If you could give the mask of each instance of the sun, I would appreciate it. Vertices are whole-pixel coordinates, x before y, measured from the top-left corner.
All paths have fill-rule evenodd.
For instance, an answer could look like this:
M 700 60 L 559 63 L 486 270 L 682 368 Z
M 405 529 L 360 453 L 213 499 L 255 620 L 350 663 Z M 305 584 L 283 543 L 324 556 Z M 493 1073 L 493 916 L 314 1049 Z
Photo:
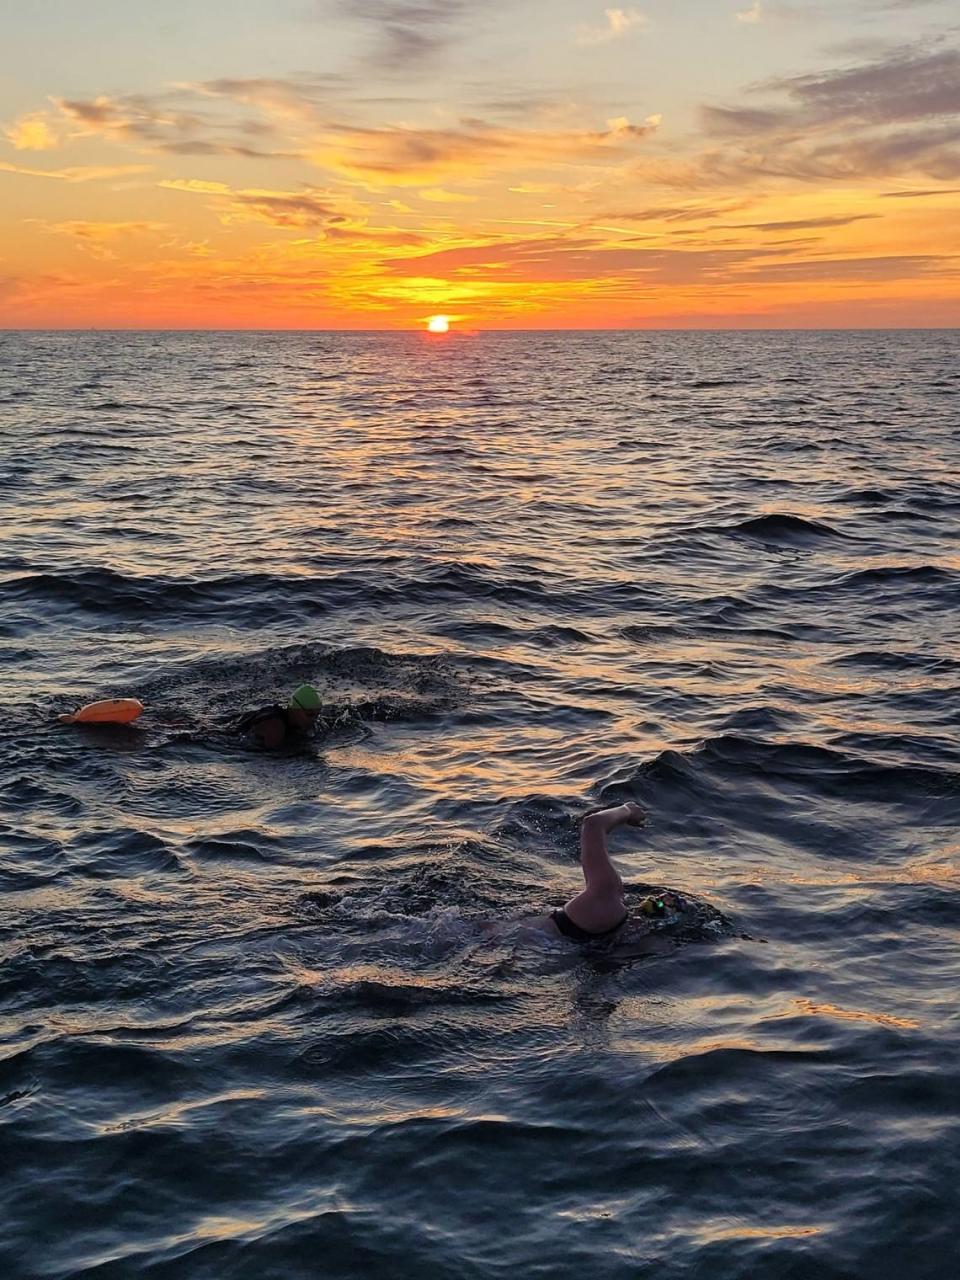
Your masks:
M 449 317 L 445 315 L 436 315 L 429 318 L 427 324 L 428 331 L 432 333 L 446 333 L 449 331 L 450 323 Z

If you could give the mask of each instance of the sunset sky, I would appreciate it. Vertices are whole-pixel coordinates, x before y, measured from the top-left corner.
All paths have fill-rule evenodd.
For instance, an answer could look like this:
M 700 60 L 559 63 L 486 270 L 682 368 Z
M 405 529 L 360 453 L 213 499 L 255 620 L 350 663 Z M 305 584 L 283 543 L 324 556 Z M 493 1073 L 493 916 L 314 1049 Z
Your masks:
M 2 0 L 4 73 L 0 91 L 0 327 L 418 328 L 440 312 L 461 328 L 954 326 L 960 324 L 960 19 L 955 0 L 834 0 L 788 3 L 742 0 L 650 0 L 620 8 L 577 0 L 139 0 Z

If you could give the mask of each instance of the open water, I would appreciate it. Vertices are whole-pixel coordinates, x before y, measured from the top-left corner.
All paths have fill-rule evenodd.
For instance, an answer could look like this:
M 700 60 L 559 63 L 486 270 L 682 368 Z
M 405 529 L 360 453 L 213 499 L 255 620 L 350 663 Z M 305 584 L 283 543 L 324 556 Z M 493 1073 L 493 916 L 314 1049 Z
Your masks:
M 0 1179 L 0 1252 L 4 1277 L 297 1280 L 301 1277 L 792 1280 L 952 1280 L 958 1269 L 960 982 L 960 331 L 883 333 L 529 333 L 469 335 L 0 333 Z M 491 939 L 481 922 L 548 910 L 577 890 L 576 819 L 586 806 L 630 798 L 650 809 L 649 827 L 613 837 L 625 880 L 680 889 L 702 904 L 704 928 L 664 930 L 662 953 L 641 958 L 511 932 Z M 308 678 L 325 694 L 324 732 L 313 749 L 268 757 L 250 752 L 224 732 L 232 714 L 278 698 Z M 140 696 L 149 710 L 129 729 L 67 729 L 55 714 L 103 696 Z

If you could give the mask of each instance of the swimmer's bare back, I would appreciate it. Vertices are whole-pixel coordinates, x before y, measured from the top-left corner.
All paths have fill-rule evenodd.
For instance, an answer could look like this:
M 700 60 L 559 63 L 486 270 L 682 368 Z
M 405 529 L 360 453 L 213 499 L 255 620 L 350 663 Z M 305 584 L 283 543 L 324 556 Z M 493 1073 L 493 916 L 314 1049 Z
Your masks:
M 539 929 L 553 937 L 585 942 L 595 938 L 612 937 L 627 918 L 622 880 L 611 860 L 607 846 L 607 835 L 615 828 L 624 825 L 639 827 L 646 822 L 646 814 L 639 805 L 629 802 L 618 806 L 592 811 L 582 819 L 580 827 L 580 859 L 586 887 L 553 914 L 527 918 L 511 925 Z

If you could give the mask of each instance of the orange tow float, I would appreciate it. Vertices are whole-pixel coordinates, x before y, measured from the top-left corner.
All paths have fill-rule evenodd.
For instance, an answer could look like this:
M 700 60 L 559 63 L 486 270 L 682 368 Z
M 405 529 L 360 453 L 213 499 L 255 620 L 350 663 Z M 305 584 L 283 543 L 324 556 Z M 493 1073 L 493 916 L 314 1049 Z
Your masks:
M 129 698 L 103 700 L 87 704 L 73 714 L 62 714 L 57 717 L 62 722 L 68 724 L 128 724 L 137 719 L 145 709 L 140 700 Z

